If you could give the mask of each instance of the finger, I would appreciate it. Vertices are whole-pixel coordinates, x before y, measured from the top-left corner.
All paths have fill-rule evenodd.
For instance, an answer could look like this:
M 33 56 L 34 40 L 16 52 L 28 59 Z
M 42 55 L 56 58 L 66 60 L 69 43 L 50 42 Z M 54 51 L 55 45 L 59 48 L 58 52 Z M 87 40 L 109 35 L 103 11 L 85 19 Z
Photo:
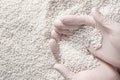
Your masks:
M 67 29 L 59 29 L 55 27 L 54 30 L 60 34 L 71 36 L 74 34 L 74 31 L 71 31 Z
M 101 60 L 103 60 L 104 57 L 103 56 L 101 53 L 104 53 L 100 51 L 99 52 L 100 48 L 96 49 L 90 44 L 87 46 L 86 45 L 86 49 L 92 54 L 93 54 L 93 56 Z
M 51 38 L 55 39 L 58 43 L 61 39 L 61 35 L 54 30 L 52 30 L 51 33 Z
M 61 31 L 56 28 L 54 30 L 60 35 L 59 39 L 60 37 L 59 41 L 63 39 L 64 40 L 68 40 L 69 36 L 71 36 L 75 33 L 71 32 L 73 33 L 70 32 L 70 33 L 67 31 L 63 33 L 61 32 L 63 31 Z M 57 35 L 53 35 L 54 38 L 58 39 L 58 36 Z
M 119 31 L 120 27 L 119 29 L 120 23 L 118 23 L 110 19 L 105 17 L 99 12 L 97 8 L 93 8 L 91 12 L 93 17 L 97 23 L 99 28 L 105 32 L 109 33 L 111 31 L 116 30 L 114 31 Z
M 97 49 L 99 50 L 95 50 L 90 44 L 89 47 L 86 49 L 91 53 L 97 58 L 99 59 L 97 60 L 100 60 L 109 64 L 115 67 L 118 67 L 117 63 L 118 65 L 119 63 L 118 59 L 114 58 L 114 54 L 110 56 L 109 54 L 111 53 L 108 54 L 104 53 L 104 48 L 103 50 Z
M 98 10 L 97 8 L 93 8 L 91 12 L 92 15 L 96 22 L 96 28 L 97 28 L 104 33 L 108 33 L 110 30 L 110 26 L 112 25 L 108 25 L 111 23 L 111 20 L 109 20 L 102 15 Z
M 59 46 L 55 39 L 50 39 L 49 44 L 50 44 L 50 48 L 53 54 L 56 61 L 59 62 L 60 60 L 60 55 L 58 54 L 60 54 L 59 50 Z
M 55 64 L 54 67 L 57 71 L 61 73 L 66 79 L 72 79 L 72 77 L 73 77 L 75 73 L 72 72 L 63 65 L 61 64 Z
M 85 25 L 94 27 L 95 26 L 95 22 L 92 16 L 86 15 L 79 15 L 81 16 L 73 15 L 68 15 L 70 16 L 63 17 L 61 20 L 63 24 L 71 26 L 78 26 Z
M 86 45 L 86 49 L 96 57 L 97 55 L 96 56 L 96 51 L 90 43 L 87 47 Z
M 74 30 L 79 29 L 79 28 L 78 24 L 77 26 L 75 25 L 71 25 L 73 26 L 62 24 L 64 23 L 60 20 L 56 20 L 54 23 L 54 26 L 59 29 L 69 29 L 67 30 L 73 29 Z

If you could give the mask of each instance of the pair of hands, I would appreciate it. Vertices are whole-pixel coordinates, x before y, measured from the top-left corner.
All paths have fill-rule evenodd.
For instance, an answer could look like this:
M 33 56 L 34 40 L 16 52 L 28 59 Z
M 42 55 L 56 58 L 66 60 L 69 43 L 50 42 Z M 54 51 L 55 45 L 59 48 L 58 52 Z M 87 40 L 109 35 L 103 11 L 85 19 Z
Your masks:
M 76 74 L 72 72 L 67 69 L 64 65 L 60 64 L 60 59 L 59 52 L 60 54 L 59 47 L 59 42 L 62 38 L 66 38 L 70 36 L 71 35 L 73 35 L 75 31 L 79 29 L 81 25 L 91 26 L 98 29 L 101 32 L 102 36 L 102 45 L 99 49 L 95 50 L 90 43 L 87 47 L 87 48 L 93 55 L 102 60 L 110 64 L 115 67 L 120 68 L 120 43 L 119 45 L 120 37 L 120 24 L 104 17 L 101 14 L 96 8 L 93 8 L 91 12 L 91 15 L 83 15 L 77 16 L 73 15 L 65 17 L 60 20 L 56 21 L 54 24 L 54 29 L 51 33 L 52 40 L 51 38 L 50 43 L 50 47 L 57 62 L 58 63 L 54 65 L 54 68 L 60 72 L 65 78 L 69 78 L 74 77 L 72 76 Z

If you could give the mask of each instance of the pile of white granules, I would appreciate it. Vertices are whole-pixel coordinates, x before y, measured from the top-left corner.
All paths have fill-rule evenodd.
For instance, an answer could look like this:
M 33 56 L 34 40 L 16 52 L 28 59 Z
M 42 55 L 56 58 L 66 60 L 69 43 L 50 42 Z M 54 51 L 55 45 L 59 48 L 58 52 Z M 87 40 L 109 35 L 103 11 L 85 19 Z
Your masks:
M 93 27 L 87 26 L 82 27 L 78 32 L 77 30 L 73 36 L 70 36 L 70 37 L 67 41 L 63 40 L 58 44 L 60 44 L 60 48 L 61 62 L 62 63 L 66 66 L 72 71 L 74 72 L 78 72 L 81 71 L 95 68 L 98 64 L 99 66 L 99 63 L 97 59 L 95 59 L 93 55 L 87 51 L 86 47 L 84 46 L 87 46 L 90 41 L 91 43 L 95 49 L 100 47 L 101 45 L 101 40 L 102 36 L 101 35 L 98 31 L 98 30 L 91 28 Z
M 57 19 L 63 16 L 70 15 L 78 15 L 78 16 L 82 14 L 89 15 L 91 11 L 92 8 L 96 6 L 100 8 L 100 12 L 104 15 L 118 22 L 120 22 L 120 0 L 0 0 L 0 80 L 65 80 L 63 76 L 53 68 L 53 65 L 57 62 L 54 58 L 53 54 L 50 49 L 49 42 L 50 38 L 51 38 L 50 34 L 53 28 L 54 22 Z M 89 42 L 87 41 L 91 41 L 91 43 L 95 48 L 100 47 L 100 43 L 101 37 L 99 31 L 88 26 L 84 26 L 84 27 L 80 29 L 72 36 L 71 35 L 68 41 L 63 40 L 59 43 L 60 45 L 61 59 L 61 63 L 68 67 L 71 71 L 76 72 L 82 71 L 85 70 L 92 69 L 98 65 L 99 65 L 99 61 L 95 58 L 94 59 L 93 55 L 86 50 L 85 45 Z

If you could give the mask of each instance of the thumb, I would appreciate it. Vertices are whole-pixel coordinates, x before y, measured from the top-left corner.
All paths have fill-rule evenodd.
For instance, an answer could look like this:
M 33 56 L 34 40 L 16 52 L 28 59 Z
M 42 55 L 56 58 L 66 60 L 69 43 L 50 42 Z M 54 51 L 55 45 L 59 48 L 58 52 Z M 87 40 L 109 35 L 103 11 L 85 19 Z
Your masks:
M 63 65 L 58 63 L 54 65 L 54 68 L 59 72 L 67 79 L 72 79 L 72 77 L 73 77 L 75 73 L 72 72 Z
M 109 23 L 110 25 L 111 20 L 109 20 L 109 19 L 104 17 L 98 10 L 97 8 L 93 8 L 91 12 L 91 13 L 93 17 L 96 22 L 96 29 L 97 27 L 100 31 L 104 32 L 108 32 L 110 28 Z

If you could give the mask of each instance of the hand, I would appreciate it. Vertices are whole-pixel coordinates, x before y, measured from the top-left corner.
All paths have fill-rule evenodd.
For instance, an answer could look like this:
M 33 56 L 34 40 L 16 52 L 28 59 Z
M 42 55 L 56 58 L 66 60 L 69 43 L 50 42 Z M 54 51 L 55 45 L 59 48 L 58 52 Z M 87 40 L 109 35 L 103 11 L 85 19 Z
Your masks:
M 95 22 L 92 16 L 86 15 L 74 16 L 76 15 L 70 15 L 72 16 L 67 16 L 63 18 L 60 20 L 55 21 L 54 26 L 54 28 L 51 32 L 51 38 L 56 40 L 57 44 L 61 39 L 66 39 L 64 40 L 68 39 L 69 36 L 73 35 L 75 31 L 79 30 L 80 26 L 85 25 L 83 24 L 89 25 L 93 25 L 94 27 Z M 61 61 L 58 59 L 60 59 L 59 52 L 59 48 L 55 49 L 57 50 L 53 50 L 53 53 L 55 57 L 57 62 Z M 57 45 L 58 47 L 58 44 Z
M 120 55 L 119 55 L 119 51 L 120 51 L 119 48 L 120 48 L 120 45 L 118 44 L 119 43 L 120 38 L 118 37 L 120 33 L 120 29 L 119 29 L 120 24 L 119 23 L 117 23 L 110 20 L 110 19 L 105 18 L 97 11 L 97 9 L 94 8 L 91 13 L 92 15 L 90 16 L 90 15 L 80 15 L 80 16 L 74 16 L 73 14 L 72 16 L 68 16 L 61 19 L 62 19 L 56 22 L 55 22 L 55 24 L 54 24 L 54 30 L 51 32 L 51 37 L 53 38 L 50 40 L 50 46 L 52 51 L 57 62 L 57 64 L 54 65 L 54 68 L 60 72 L 65 78 L 70 78 L 70 79 L 76 80 L 76 78 L 81 79 L 82 78 L 82 79 L 88 75 L 89 75 L 92 73 L 95 75 L 93 72 L 94 72 L 94 70 L 92 70 L 93 72 L 90 72 L 90 74 L 89 74 L 89 71 L 85 71 L 86 73 L 88 73 L 87 75 L 85 73 L 85 76 L 84 76 L 84 72 L 80 72 L 76 74 L 70 71 L 64 65 L 60 64 L 60 56 L 59 56 L 60 51 L 59 51 L 59 46 L 58 43 L 63 38 L 69 37 L 70 35 L 73 35 L 75 31 L 78 30 L 81 27 L 81 25 L 86 25 L 86 26 L 90 26 L 99 29 L 103 37 L 102 39 L 102 46 L 98 49 L 96 50 L 92 46 L 92 45 L 89 44 L 89 46 L 87 48 L 90 52 L 93 53 L 94 56 L 98 57 L 100 59 L 116 67 L 120 68 L 120 62 L 119 63 Z M 103 70 L 103 73 L 102 72 L 103 75 L 102 77 L 104 76 L 105 77 L 105 80 L 107 80 L 106 77 L 108 78 L 107 76 L 105 77 L 104 74 L 103 74 L 105 70 L 107 70 L 106 72 L 110 73 L 108 71 L 110 70 L 106 69 L 104 67 L 100 68 L 99 67 L 95 69 L 98 69 L 98 73 L 101 72 L 101 70 Z M 96 80 L 99 79 L 96 77 Z M 109 65 L 107 68 L 110 67 Z M 83 74 L 82 76 L 79 75 Z M 101 64 L 103 66 L 104 64 Z M 85 79 L 88 79 L 88 78 L 85 78 Z M 108 80 L 110 80 L 110 78 Z M 104 73 L 107 74 L 107 73 Z M 72 30 L 73 29 L 73 31 Z
M 66 39 L 71 35 L 73 35 L 75 31 L 79 29 L 79 27 L 77 26 L 73 27 L 75 26 L 67 26 L 63 24 L 61 20 L 57 21 L 54 23 L 54 28 L 51 33 L 51 39 L 49 43 L 50 43 L 50 47 L 56 61 L 57 62 L 54 66 L 54 68 L 64 76 L 64 78 L 66 78 L 68 80 L 77 80 L 77 78 L 80 79 L 78 78 L 80 74 L 78 74 L 80 73 L 76 74 L 73 72 L 72 72 L 62 64 L 59 62 L 61 61 L 61 57 L 59 55 L 60 53 L 59 48 L 59 44 L 58 44 L 61 39 Z M 73 29 L 73 31 L 71 30 L 69 29 Z M 82 77 L 81 75 L 80 77 Z
M 71 72 L 69 69 L 59 62 L 58 63 L 58 59 L 60 62 L 60 57 L 59 60 L 56 54 L 60 54 L 59 53 L 58 49 L 59 51 L 59 46 L 56 40 L 55 39 L 51 39 L 50 42 L 50 47 L 52 51 L 57 62 L 54 66 L 54 67 L 57 71 L 61 73 L 66 80 L 98 80 L 102 78 L 102 80 L 119 80 L 120 78 L 119 74 L 116 72 L 116 70 L 106 63 L 101 61 L 99 61 L 100 65 L 95 68 L 91 70 L 82 71 L 77 73 Z
M 94 27 L 95 27 L 100 30 L 101 33 L 103 38 L 102 41 L 102 45 L 99 49 L 95 50 L 92 46 L 93 45 L 89 45 L 87 49 L 97 57 L 110 64 L 115 67 L 120 68 L 120 45 L 119 43 L 120 39 L 119 34 L 120 36 L 120 23 L 115 22 L 107 18 L 103 17 L 100 13 L 100 11 L 99 13 L 95 7 L 93 10 L 92 8 L 92 13 L 91 11 L 94 20 L 95 20 L 96 23 Z
M 93 8 L 91 14 L 92 15 L 86 15 L 74 16 L 76 15 L 68 16 L 63 18 L 59 21 L 56 22 L 54 26 L 55 26 L 55 29 L 53 30 L 52 37 L 58 41 L 61 40 L 62 37 L 60 36 L 67 35 L 63 37 L 68 37 L 68 36 L 73 34 L 74 32 L 75 31 L 71 32 L 70 33 L 70 29 L 74 29 L 76 30 L 80 28 L 82 24 L 83 25 L 90 26 L 96 28 L 101 31 L 102 37 L 102 45 L 99 49 L 95 50 L 92 46 L 92 45 L 88 44 L 90 45 L 86 48 L 92 53 L 93 53 L 93 55 L 102 60 L 114 66 L 115 67 L 120 68 L 120 45 L 119 43 L 120 39 L 119 34 L 120 36 L 120 24 L 104 17 L 100 14 L 96 8 Z

